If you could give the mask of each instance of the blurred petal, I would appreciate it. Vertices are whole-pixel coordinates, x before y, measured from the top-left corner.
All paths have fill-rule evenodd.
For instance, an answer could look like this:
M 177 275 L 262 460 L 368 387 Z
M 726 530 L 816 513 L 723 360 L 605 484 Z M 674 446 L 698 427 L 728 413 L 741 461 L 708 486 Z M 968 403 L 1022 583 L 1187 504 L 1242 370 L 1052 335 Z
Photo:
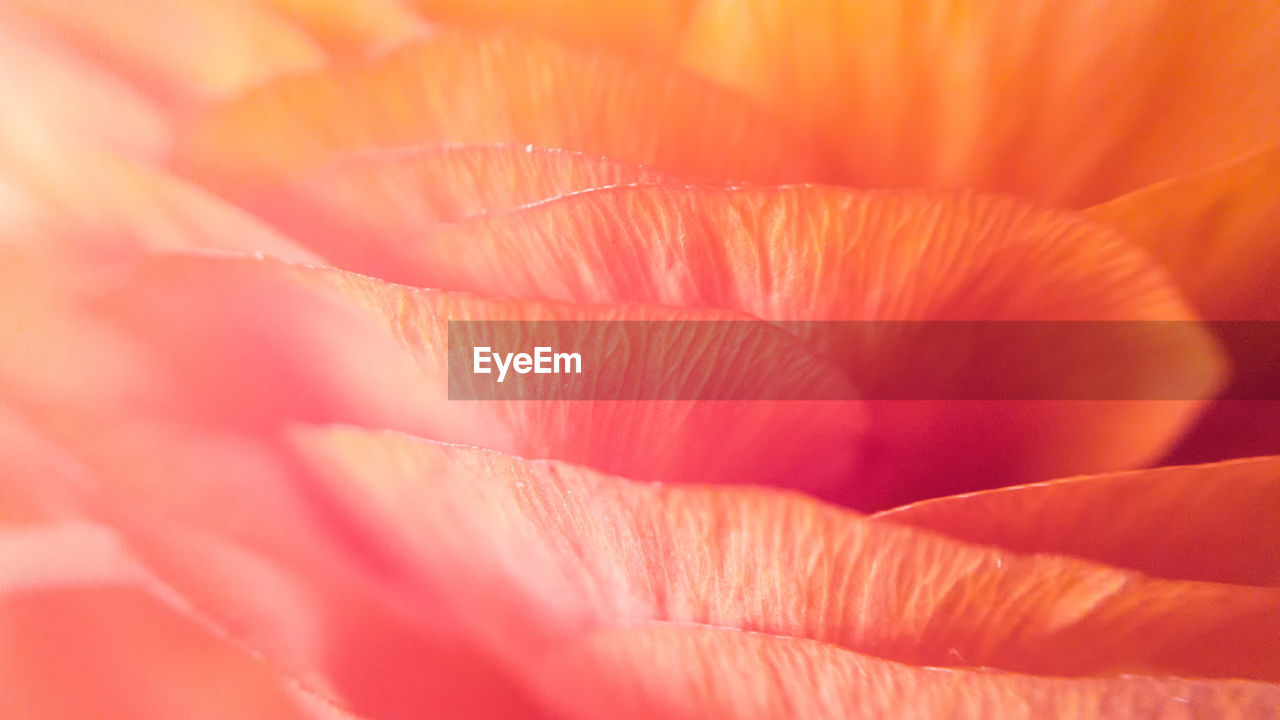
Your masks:
M 26 591 L 60 589 L 82 585 L 126 584 L 139 586 L 159 594 L 163 594 L 163 587 L 154 581 L 130 556 L 119 539 L 106 528 L 88 523 L 63 523 L 45 525 L 23 526 L 0 525 L 0 596 Z
M 408 247 L 417 257 L 387 269 L 390 279 L 487 294 L 548 298 L 576 303 L 631 302 L 731 308 L 769 320 L 1176 321 L 1183 334 L 1175 338 L 1131 330 L 1066 364 L 1061 340 L 1050 331 L 1042 342 L 1024 340 L 1021 346 L 959 350 L 935 339 L 927 325 L 917 334 L 871 341 L 794 325 L 816 351 L 846 370 L 868 397 L 894 397 L 892 388 L 913 388 L 969 369 L 1043 389 L 1097 380 L 1115 388 L 1180 386 L 1186 390 L 1169 401 L 1105 401 L 1113 395 L 1099 394 L 1096 402 L 883 402 L 871 406 L 879 473 L 862 475 L 851 499 L 878 507 L 939 494 L 1086 472 L 1133 468 L 1156 459 L 1194 415 L 1201 399 L 1216 391 L 1224 369 L 1208 333 L 1189 324 L 1195 317 L 1157 265 L 1111 229 L 1073 214 L 1037 209 L 1010 199 L 947 193 L 864 193 L 835 188 L 725 189 L 643 187 L 596 190 L 441 228 Z
M 535 202 L 597 187 L 665 181 L 667 176 L 642 167 L 568 151 L 505 145 L 435 145 L 355 153 L 339 157 L 334 163 L 291 184 L 290 190 L 250 205 L 341 267 L 381 277 L 392 275 L 413 259 L 410 238 L 424 237 L 443 224 L 479 214 L 504 211 Z
M 448 142 L 481 143 L 510 142 L 581 151 L 695 176 L 743 180 L 775 180 L 811 177 L 812 160 L 794 138 L 737 96 L 680 69 L 589 51 L 566 48 L 543 39 L 442 30 L 427 41 L 415 43 L 359 66 L 331 68 L 270 83 L 206 114 L 180 139 L 178 164 L 212 186 L 240 197 L 249 196 L 274 177 L 317 166 L 339 151 Z
M 167 115 L 151 100 L 92 60 L 28 22 L 20 22 L 11 8 L 0 8 L 0 85 L 6 89 L 0 96 L 0 242 L 31 239 L 31 231 L 45 212 L 50 185 L 60 185 L 59 192 L 72 192 L 78 177 L 75 159 L 83 152 L 114 152 L 130 158 L 155 159 L 167 148 L 169 132 Z
M 1129 676 L 1081 679 L 1039 677 L 978 670 L 949 670 L 892 663 L 819 642 L 708 627 L 647 626 L 603 631 L 569 647 L 539 664 L 537 672 L 558 688 L 564 711 L 572 717 L 593 717 L 593 710 L 607 705 L 613 718 L 719 718 L 728 719 L 813 718 L 858 718 L 862 720 L 1016 720 L 1114 718 L 1214 718 L 1238 720 L 1264 720 L 1280 710 L 1280 686 L 1260 683 Z
M 278 75 L 316 67 L 325 59 L 321 50 L 299 30 L 259 6 L 239 0 L 187 0 L 180 5 L 166 0 L 87 0 L 79 2 L 36 0 L 14 0 L 18 14 L 58 30 L 147 89 L 157 92 L 163 99 L 181 104 L 199 103 L 228 96 Z
M 17 580 L 30 591 L 128 581 L 146 593 L 126 593 L 104 610 L 149 614 L 158 598 L 188 621 L 288 672 L 290 696 L 320 718 L 349 716 L 313 691 L 377 718 L 453 717 L 474 711 L 486 716 L 530 715 L 518 685 L 443 620 L 393 602 L 378 583 L 386 569 L 373 554 L 349 547 L 294 477 L 287 458 L 273 449 L 270 435 L 238 439 L 161 420 L 148 424 L 121 417 L 121 424 L 134 429 L 143 424 L 141 442 L 124 431 L 87 427 L 74 438 L 74 455 L 11 414 L 2 414 L 0 459 L 7 471 L 0 479 L 30 493 L 39 489 L 44 519 L 94 518 L 115 528 L 121 540 L 103 530 L 67 532 L 24 531 L 25 536 L 44 535 L 46 551 L 21 565 L 9 562 L 0 585 Z M 138 678 L 154 677 L 129 663 L 119 672 L 101 662 L 118 655 L 154 664 L 166 660 L 164 650 L 148 651 L 130 642 L 126 635 L 109 634 L 83 671 L 83 682 L 150 697 L 151 689 L 138 690 Z M 61 626 L 89 627 L 112 615 L 46 619 L 44 642 Z M 39 694 L 52 682 L 34 678 L 24 680 Z M 4 543 L 0 543 L 0 568 L 14 555 Z M 64 701 L 76 701 L 78 693 L 64 692 Z M 190 716 L 173 710 L 158 717 Z M 193 679 L 202 674 L 179 665 Z M 258 711 L 229 716 L 260 717 Z M 54 717 L 80 717 L 70 710 Z M 186 683 L 173 683 L 175 692 L 182 692 Z M 0 703 L 7 689 L 0 680 Z
M 14 174 L 14 183 L 24 186 L 28 200 L 18 217 L 13 218 L 6 229 L 19 244 L 48 248 L 56 245 L 71 252 L 103 259 L 130 256 L 144 250 L 212 250 L 265 255 L 297 262 L 321 263 L 320 257 L 293 242 L 257 218 L 194 185 L 155 168 L 103 152 L 72 147 Z
M 31 161 L 65 151 L 65 145 L 106 148 L 142 158 L 157 158 L 167 149 L 169 132 L 167 115 L 155 102 L 113 73 L 90 55 L 83 54 L 47 30 L 22 20 L 12 8 L 0 9 L 0 80 L 6 90 L 0 97 L 0 162 Z M 11 172 L 3 164 L 0 171 Z
M 340 53 L 357 55 L 390 47 L 399 42 L 425 32 L 425 23 L 400 0 L 257 0 L 262 4 L 274 10 L 307 31 L 323 45 Z
M 1029 5 L 1018 0 L 980 3 L 943 0 L 914 4 L 886 1 L 805 0 L 783 3 L 766 0 L 708 0 L 696 10 L 683 43 L 683 60 L 690 66 L 812 129 L 839 149 L 846 182 L 874 186 L 961 186 L 1018 193 L 1045 202 L 1082 207 L 1164 179 L 1198 171 L 1280 141 L 1280 43 L 1280 7 L 1268 0 L 1182 0 L 1099 2 L 1056 0 Z
M 1202 173 L 1157 184 L 1089 209 L 1086 213 L 1094 219 L 1111 224 L 1148 249 L 1165 264 L 1181 288 L 1203 316 L 1215 320 L 1280 320 L 1280 293 L 1276 293 L 1276 278 L 1280 276 L 1280 173 L 1280 144 Z
M 0 712 L 8 717 L 55 718 L 103 716 L 164 719 L 176 717 L 264 717 L 299 718 L 324 716 L 304 711 L 290 682 L 245 650 L 178 609 L 169 592 L 134 562 L 118 539 L 103 528 L 86 524 L 66 524 L 17 530 L 0 527 L 0 653 L 7 671 L 0 678 Z
M 969 542 L 994 545 L 1016 551 L 1067 554 L 1164 577 L 1230 583 L 1280 585 L 1280 468 L 1280 457 L 1231 461 L 1212 465 L 1164 468 L 1111 475 L 1092 476 L 935 499 L 881 513 L 878 517 L 938 532 Z
M 666 55 L 677 49 L 684 26 L 698 0 L 631 0 L 627 2 L 597 2 L 593 0 L 444 0 L 409 0 L 412 4 L 433 20 L 485 27 L 511 26 L 538 31 L 578 44 L 599 47 L 620 48 L 644 55 Z
M 484 616 L 490 635 L 511 651 L 557 645 L 570 633 L 616 623 L 656 621 L 710 625 L 815 639 L 898 661 L 921 664 L 986 666 L 1037 673 L 1074 674 L 1151 672 L 1270 679 L 1280 677 L 1278 590 L 1157 579 L 1055 555 L 1023 555 L 964 543 L 850 513 L 798 495 L 762 489 L 638 484 L 554 461 L 527 461 L 486 451 L 339 428 L 299 434 L 300 452 L 348 518 L 352 536 L 382 548 L 415 572 L 404 586 L 427 594 L 438 607 L 459 606 L 487 593 L 457 586 L 456 568 L 465 562 L 487 575 L 501 571 L 509 577 L 506 592 L 523 610 L 511 617 Z

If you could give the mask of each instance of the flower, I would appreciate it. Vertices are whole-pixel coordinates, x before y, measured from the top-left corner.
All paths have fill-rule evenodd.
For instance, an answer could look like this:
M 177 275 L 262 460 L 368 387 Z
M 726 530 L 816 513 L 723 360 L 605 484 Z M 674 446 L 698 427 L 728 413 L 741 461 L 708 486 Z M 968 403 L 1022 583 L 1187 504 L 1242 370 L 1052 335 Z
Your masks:
M 0 103 L 0 459 L 0 708 L 7 717 L 80 717 L 1270 717 L 1280 710 L 1280 459 L 1276 453 L 1272 373 L 1250 372 L 1275 350 L 1250 333 L 1276 319 L 1280 79 L 1273 39 L 1280 12 L 1263 3 L 962 4 L 701 2 L 575 3 L 135 0 L 120 4 L 18 2 L 0 12 L 6 95 Z M 458 398 L 456 333 L 495 327 L 531 348 L 540 337 L 588 354 L 582 376 L 486 399 Z M 1217 462 L 1157 468 L 1163 457 Z

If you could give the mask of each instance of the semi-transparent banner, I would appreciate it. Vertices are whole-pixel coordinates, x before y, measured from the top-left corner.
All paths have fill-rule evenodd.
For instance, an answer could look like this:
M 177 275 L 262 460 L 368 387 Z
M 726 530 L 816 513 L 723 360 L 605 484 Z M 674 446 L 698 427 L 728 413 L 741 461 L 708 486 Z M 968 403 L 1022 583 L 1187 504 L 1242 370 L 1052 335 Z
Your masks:
M 448 331 L 448 398 L 455 400 L 1193 400 L 1213 395 L 1238 400 L 1279 400 L 1280 322 L 1033 322 L 881 321 L 870 322 L 602 321 L 450 321 Z M 1248 367 L 1232 363 L 1231 356 L 1261 358 Z M 1248 353 L 1230 352 L 1231 348 L 1250 348 Z

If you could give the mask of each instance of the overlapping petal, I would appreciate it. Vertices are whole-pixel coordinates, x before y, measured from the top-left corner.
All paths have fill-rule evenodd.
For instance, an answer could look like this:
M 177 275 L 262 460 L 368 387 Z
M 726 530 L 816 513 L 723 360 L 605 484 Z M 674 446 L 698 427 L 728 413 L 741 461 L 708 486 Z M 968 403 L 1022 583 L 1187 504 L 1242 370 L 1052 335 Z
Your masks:
M 552 462 L 537 462 L 399 436 L 340 429 L 297 432 L 302 464 L 283 472 L 252 472 L 255 483 L 282 483 L 296 493 L 282 516 L 257 503 L 235 518 L 206 504 L 202 519 L 171 526 L 148 504 L 126 508 L 117 483 L 134 470 L 127 465 L 107 469 L 102 500 L 142 558 L 202 614 L 225 624 L 227 634 L 346 706 L 379 717 L 413 717 L 425 710 L 534 714 L 549 706 L 570 717 L 590 717 L 604 696 L 626 698 L 629 710 L 687 716 L 731 705 L 746 716 L 784 706 L 833 713 L 853 702 L 865 712 L 1012 712 L 1009 702 L 1030 712 L 1173 710 L 1227 717 L 1266 717 L 1279 703 L 1275 684 L 1129 677 L 1061 679 L 901 665 L 852 651 L 934 664 L 1048 667 L 1070 674 L 1115 670 L 1274 677 L 1272 591 L 1155 579 L 1049 556 L 1026 556 L 966 544 L 860 517 L 796 496 L 762 490 L 654 487 Z M 185 460 L 187 492 L 209 490 L 231 499 L 204 452 Z M 84 616 L 40 595 L 45 628 L 76 628 Z M 766 631 L 767 636 L 703 627 L 609 630 L 639 620 L 672 620 Z M 128 628 L 144 639 L 168 631 L 163 619 L 145 614 Z M 134 594 L 122 606 L 93 603 L 90 609 L 141 612 L 155 602 Z M 110 678 L 100 669 L 62 666 L 71 677 Z M 566 693 L 571 676 L 603 694 Z M 341 713 L 309 690 L 310 707 Z M 155 454 L 171 460 L 187 451 L 168 445 Z M 1018 591 L 1053 585 L 1046 594 Z
M 1196 320 L 1274 320 L 1279 117 L 1280 12 L 1262 0 L 1015 4 L 644 0 L 626 4 L 435 0 L 17 3 L 0 15 L 0 300 L 0 716 L 599 717 L 602 708 L 639 717 L 1274 717 L 1280 710 L 1278 458 L 1072 478 L 929 500 L 870 517 L 789 490 L 872 508 L 951 492 L 1150 464 L 1166 453 L 1228 376 L 1230 397 L 1274 396 L 1274 376 L 1252 339 Z M 585 383 L 680 400 L 467 400 L 454 396 L 452 324 L 518 319 L 557 324 L 556 343 L 599 346 L 602 324 L 731 323 L 737 336 L 651 331 L 612 348 L 616 366 L 586 369 Z M 1274 403 L 1217 402 L 1172 459 L 1275 448 Z M 1084 344 L 1027 335 L 1015 343 L 964 342 L 926 326 L 877 332 L 880 321 L 1176 325 L 1176 334 L 1121 331 Z M 1020 403 L 932 397 L 975 378 L 1019 387 Z M 804 401 L 696 401 L 764 383 Z M 731 183 L 838 181 L 912 191 L 860 191 L 817 186 L 731 187 Z M 1098 384 L 1085 401 L 1035 399 Z M 1013 191 L 1031 202 L 945 189 Z M 846 321 L 844 333 L 805 321 Z

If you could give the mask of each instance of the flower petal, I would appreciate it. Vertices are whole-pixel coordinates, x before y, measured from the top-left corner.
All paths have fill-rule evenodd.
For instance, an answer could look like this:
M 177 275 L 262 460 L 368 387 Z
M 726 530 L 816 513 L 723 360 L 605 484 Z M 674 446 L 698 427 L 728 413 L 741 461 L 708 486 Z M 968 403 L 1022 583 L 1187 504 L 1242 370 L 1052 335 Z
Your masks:
M 939 0 L 911 5 L 885 0 L 854 3 L 832 0 L 779 3 L 768 0 L 714 0 L 700 4 L 683 41 L 683 59 L 688 65 L 813 129 L 839 149 L 846 182 L 874 186 L 959 186 L 1018 193 L 1041 201 L 1083 207 L 1161 180 L 1203 170 L 1231 158 L 1280 141 L 1280 84 L 1275 81 L 1280 65 L 1280 8 L 1267 0 L 1242 2 L 1187 0 L 1096 2 L 1056 0 L 1028 5 L 1019 0 L 979 3 Z
M 64 150 L 67 144 L 115 150 L 131 156 L 153 159 L 161 156 L 169 141 L 168 115 L 156 102 L 114 74 L 94 58 L 78 51 L 51 31 L 23 19 L 13 9 L 0 9 L 0 79 L 6 89 L 0 97 L 0 157 L 6 164 L 20 159 L 30 163 L 38 158 Z M 111 108 L 109 113 L 100 112 L 102 108 Z
M 490 637 L 511 650 L 559 645 L 570 634 L 610 624 L 655 621 L 702 624 L 810 638 L 912 664 L 986 666 L 1036 673 L 1073 674 L 1148 672 L 1273 679 L 1280 677 L 1280 650 L 1276 646 L 1278 589 L 1163 580 L 1052 555 L 1030 556 L 968 544 L 846 512 L 798 495 L 762 489 L 638 484 L 554 461 L 528 461 L 485 451 L 356 430 L 302 431 L 297 440 L 305 462 L 349 520 L 350 536 L 380 547 L 412 572 L 401 586 L 453 607 L 486 593 L 458 585 L 457 568 L 465 563 L 487 574 L 506 573 L 508 597 L 524 598 L 515 617 L 484 617 Z
M 479 214 L 510 210 L 523 205 L 597 187 L 666 181 L 670 178 L 652 170 L 604 158 L 567 151 L 508 145 L 434 145 L 355 153 L 343 156 L 319 171 L 305 175 L 280 194 L 250 206 L 333 261 L 338 266 L 381 277 L 393 275 L 412 259 L 405 239 L 426 236 L 441 225 Z
M 163 0 L 48 2 L 44 0 L 16 0 L 17 13 L 55 29 L 106 60 L 136 82 L 158 93 L 162 99 L 186 105 L 222 98 L 278 75 L 316 67 L 325 59 L 321 50 L 296 28 L 257 5 L 221 0 L 190 0 L 179 5 Z
M 659 625 L 603 631 L 550 656 L 537 670 L 558 693 L 566 716 L 586 718 L 606 704 L 616 718 L 822 718 L 858 718 L 864 720 L 991 720 L 1084 719 L 1105 717 L 1216 718 L 1239 720 L 1262 720 L 1280 711 L 1280 686 L 1260 683 L 1129 676 L 1080 679 L 1050 678 L 978 670 L 964 671 L 900 665 L 817 642 L 715 628 Z
M 373 718 L 412 718 L 434 713 L 472 711 L 494 717 L 530 715 L 518 684 L 447 625 L 398 604 L 379 585 L 377 558 L 339 543 L 323 513 L 299 486 L 285 457 L 274 450 L 269 434 L 238 439 L 161 420 L 149 424 L 121 416 L 121 424 L 141 430 L 141 440 L 114 429 L 85 427 L 74 439 L 74 455 L 10 413 L 3 413 L 0 456 L 7 471 L 0 479 L 42 499 L 43 520 L 67 521 L 90 517 L 115 529 L 110 535 L 59 532 L 56 546 L 16 568 L 11 564 L 0 585 L 17 579 L 29 590 L 56 590 L 62 585 L 77 593 L 65 603 L 74 606 L 84 585 L 92 598 L 99 580 L 117 580 L 140 592 L 124 592 L 98 615 L 44 617 L 43 633 L 33 639 L 48 647 L 49 631 L 68 626 L 92 642 L 103 617 L 150 615 L 157 599 L 198 630 L 214 632 L 220 642 L 286 671 L 291 695 L 317 717 L 349 717 L 325 698 L 333 698 Z M 169 697 L 135 681 L 153 675 L 127 664 L 128 679 L 116 678 L 117 667 L 99 662 L 112 657 L 167 659 L 163 651 L 140 653 L 134 643 L 110 630 L 82 671 L 84 687 L 104 686 L 141 702 Z M 27 678 L 37 694 L 54 681 Z M 189 679 L 203 675 L 177 662 Z M 161 718 L 190 714 L 171 710 Z M 256 718 L 261 712 L 231 713 Z M 10 557 L 0 547 L 0 564 Z M 79 717 L 70 711 L 53 717 Z M 61 693 L 73 702 L 78 693 Z M 0 702 L 7 689 L 0 681 Z
M 776 180 L 812 177 L 812 160 L 782 128 L 735 95 L 676 68 L 562 46 L 539 38 L 442 30 L 427 41 L 412 44 L 360 66 L 331 68 L 271 83 L 204 115 L 179 141 L 178 164 L 214 186 L 239 197 L 250 196 L 273 177 L 318 165 L 339 151 L 446 142 L 484 143 L 510 142 L 576 150 L 693 176 L 741 180 Z
M 387 48 L 406 39 L 425 32 L 425 22 L 399 0 L 257 0 L 262 4 L 274 10 L 304 29 L 324 46 L 338 53 L 356 55 Z
M 1280 312 L 1280 296 L 1274 279 L 1280 275 L 1280 202 L 1280 146 L 1274 146 L 1197 175 L 1161 183 L 1088 209 L 1087 215 L 1118 228 L 1163 261 L 1203 317 L 1226 322 L 1214 323 L 1217 338 L 1231 360 L 1234 378 L 1224 394 L 1231 398 L 1215 402 L 1167 461 L 1184 463 L 1280 452 L 1280 388 L 1280 379 L 1274 371 Z
M 1241 460 L 1200 466 L 1166 468 L 1078 478 L 935 499 L 881 513 L 880 518 L 939 532 L 969 542 L 994 545 L 1016 551 L 1066 554 L 1137 570 L 1160 577 L 1234 583 L 1280 585 L 1280 514 L 1280 457 Z
M 618 47 L 643 55 L 668 55 L 676 49 L 686 22 L 698 0 L 635 0 L 623 3 L 602 3 L 591 0 L 427 0 L 409 0 L 429 18 L 443 22 L 479 26 L 511 26 L 540 32 L 583 45 L 599 47 Z
M 1276 291 L 1275 278 L 1280 275 L 1280 197 L 1280 144 L 1197 175 L 1167 181 L 1115 199 L 1085 211 L 1091 218 L 1113 225 L 1153 253 L 1169 269 L 1183 291 L 1204 317 L 1215 320 L 1280 320 L 1280 294 Z
M 1157 458 L 1221 381 L 1222 362 L 1208 333 L 1190 324 L 1195 318 L 1155 262 L 1108 228 L 1073 214 L 1036 209 L 1010 199 L 948 193 L 873 193 L 809 186 L 774 189 L 616 188 L 581 193 L 502 215 L 488 216 L 442 228 L 409 247 L 417 257 L 387 270 L 395 281 L 491 294 L 547 298 L 578 303 L 635 302 L 735 309 L 782 324 L 845 370 L 869 398 L 903 398 L 893 392 L 942 385 L 970 371 L 1023 382 L 1051 399 L 1051 389 L 1092 377 L 1116 390 L 1186 383 L 1184 393 L 1157 401 L 1119 401 L 1105 391 L 1077 402 L 886 402 L 873 405 L 871 426 L 884 466 L 849 490 L 854 501 L 873 508 L 944 493 L 1143 465 Z M 959 351 L 928 327 L 877 343 L 784 321 L 877 321 L 1044 321 L 1121 321 L 1135 324 L 1095 344 L 1099 353 L 1067 360 L 1061 335 Z M 1169 321 L 1184 334 L 1172 339 L 1141 333 L 1142 321 Z
M 60 149 L 56 154 L 15 174 L 14 182 L 26 188 L 27 201 L 20 216 L 13 218 L 7 229 L 17 243 L 47 248 L 58 246 L 72 253 L 104 260 L 130 256 L 143 251 L 207 250 L 266 255 L 295 262 L 320 263 L 322 259 L 250 214 L 199 187 L 156 168 L 104 152 L 81 149 Z
M 0 656 L 4 656 L 6 670 L 0 681 L 0 712 L 9 717 L 50 718 L 109 716 L 160 719 L 180 716 L 239 717 L 320 718 L 325 716 L 304 710 L 290 682 L 256 657 L 190 617 L 164 598 L 168 592 L 135 563 L 116 537 L 102 527 L 82 523 L 17 529 L 0 526 Z

